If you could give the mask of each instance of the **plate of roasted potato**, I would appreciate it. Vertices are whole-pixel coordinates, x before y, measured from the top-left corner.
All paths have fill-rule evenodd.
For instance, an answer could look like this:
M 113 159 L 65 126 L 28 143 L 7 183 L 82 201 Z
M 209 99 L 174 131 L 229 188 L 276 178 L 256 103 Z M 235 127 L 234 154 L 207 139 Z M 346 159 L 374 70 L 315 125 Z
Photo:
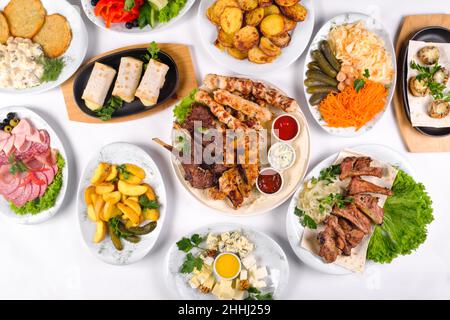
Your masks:
M 238 73 L 248 75 L 259 75 L 277 71 L 288 66 L 297 60 L 306 48 L 312 35 L 314 23 L 314 9 L 313 0 L 206 0 L 200 3 L 198 15 L 198 26 L 201 40 L 209 54 L 219 63 Z
M 166 195 L 163 181 L 160 173 L 156 165 L 148 154 L 140 148 L 131 144 L 123 143 L 113 143 L 102 148 L 91 160 L 85 169 L 79 185 L 78 194 L 78 213 L 80 226 L 83 237 L 90 250 L 100 259 L 110 264 L 123 265 L 134 263 L 142 258 L 152 249 L 158 238 L 165 218 Z

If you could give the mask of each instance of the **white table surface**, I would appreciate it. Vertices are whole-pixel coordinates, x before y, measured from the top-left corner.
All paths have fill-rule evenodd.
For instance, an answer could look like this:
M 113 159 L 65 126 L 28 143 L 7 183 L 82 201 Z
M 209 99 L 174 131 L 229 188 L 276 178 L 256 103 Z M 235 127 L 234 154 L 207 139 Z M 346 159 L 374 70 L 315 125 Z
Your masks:
M 140 120 L 119 124 L 92 125 L 68 121 L 61 89 L 56 89 L 40 95 L 27 97 L 0 96 L 0 107 L 12 105 L 27 105 L 45 117 L 58 131 L 66 145 L 72 165 L 69 188 L 64 206 L 55 217 L 46 223 L 35 226 L 15 225 L 0 215 L 0 299 L 174 299 L 178 296 L 164 282 L 166 252 L 170 245 L 187 232 L 202 225 L 220 222 L 238 222 L 265 232 L 279 242 L 288 256 L 291 269 L 289 285 L 284 294 L 285 299 L 417 299 L 421 298 L 450 299 L 450 154 L 407 154 L 397 128 L 393 108 L 389 108 L 383 118 L 373 130 L 361 137 L 348 139 L 330 136 L 317 126 L 307 109 L 302 108 L 310 125 L 312 137 L 311 167 L 330 154 L 354 145 L 375 143 L 387 145 L 401 152 L 414 165 L 416 177 L 425 184 L 433 200 L 435 221 L 431 224 L 427 241 L 412 255 L 399 258 L 389 265 L 376 265 L 368 268 L 363 275 L 333 276 L 319 273 L 302 264 L 293 253 L 285 236 L 285 219 L 287 203 L 265 215 L 248 218 L 233 218 L 211 212 L 187 194 L 176 179 L 169 165 L 169 155 L 150 140 L 157 136 L 168 141 L 172 114 L 169 108 L 152 116 Z M 157 244 L 147 257 L 134 265 L 123 267 L 110 266 L 95 258 L 84 244 L 79 230 L 75 205 L 75 193 L 81 171 L 97 148 L 105 144 L 116 141 L 130 142 L 144 147 L 156 161 L 165 179 L 170 202 L 165 227 Z M 180 42 L 190 44 L 197 71 L 198 81 L 209 72 L 224 74 L 230 73 L 213 62 L 201 46 L 196 25 L 198 2 L 175 27 L 150 35 L 127 36 L 100 30 L 83 15 L 90 35 L 88 57 L 123 46 L 148 42 Z M 316 31 L 328 19 L 345 12 L 363 12 L 381 19 L 394 38 L 404 15 L 431 13 L 450 13 L 450 2 L 446 0 L 411 0 L 407 1 L 377 0 L 354 1 L 350 0 L 316 0 Z M 267 75 L 265 79 L 275 84 L 305 104 L 300 76 L 304 56 L 293 65 L 277 74 Z M 69 0 L 75 5 L 79 0 Z

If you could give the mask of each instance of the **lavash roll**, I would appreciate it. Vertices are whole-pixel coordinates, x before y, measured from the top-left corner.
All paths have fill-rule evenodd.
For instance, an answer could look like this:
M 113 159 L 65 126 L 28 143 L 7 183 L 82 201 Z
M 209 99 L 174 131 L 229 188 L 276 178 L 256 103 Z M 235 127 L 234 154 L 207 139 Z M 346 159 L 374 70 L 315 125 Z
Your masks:
M 136 97 L 140 98 L 141 102 L 146 106 L 152 106 L 156 104 L 158 100 L 161 88 L 164 86 L 165 80 L 169 67 L 166 65 L 153 59 L 151 59 L 147 67 L 146 71 L 138 88 L 135 95 Z
M 143 65 L 143 61 L 130 57 L 122 57 L 117 78 L 112 94 L 114 96 L 119 97 L 124 101 L 130 103 L 135 99 L 135 95 L 142 73 Z
M 85 102 L 86 106 L 93 111 L 95 111 L 103 107 L 106 97 L 116 74 L 116 70 L 106 65 L 96 62 L 93 69 L 89 79 L 86 87 L 83 93 L 82 98 Z

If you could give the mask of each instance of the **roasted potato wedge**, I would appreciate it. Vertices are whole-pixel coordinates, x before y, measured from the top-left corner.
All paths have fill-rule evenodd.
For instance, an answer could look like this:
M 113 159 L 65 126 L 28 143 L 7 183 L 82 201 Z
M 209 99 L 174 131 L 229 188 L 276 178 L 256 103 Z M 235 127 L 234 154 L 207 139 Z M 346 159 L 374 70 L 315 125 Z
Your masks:
M 283 31 L 287 32 L 291 31 L 295 29 L 297 25 L 297 22 L 286 17 L 282 17 L 284 18 L 285 26 L 285 30 Z
M 137 214 L 141 215 L 142 211 L 142 210 L 139 203 L 133 200 L 128 199 L 126 200 L 125 200 L 124 204 L 128 206 L 134 210 Z
M 233 43 L 235 48 L 241 51 L 247 51 L 256 46 L 259 42 L 259 33 L 257 29 L 255 27 L 251 26 L 246 26 L 237 32 L 234 37 L 234 41 Z
M 126 174 L 126 175 L 121 173 L 119 176 L 120 180 L 122 180 L 126 182 L 131 184 L 138 185 L 142 183 L 142 179 L 132 174 Z
M 105 203 L 105 202 L 102 197 L 98 197 L 95 202 L 94 205 L 95 216 L 96 216 L 98 221 L 102 220 L 102 213 Z
M 143 185 L 147 187 L 147 192 L 144 194 L 146 195 L 148 199 L 152 201 L 157 199 L 156 194 L 153 188 L 150 185 L 146 184 L 145 184 Z
M 248 51 L 241 51 L 235 48 L 227 48 L 227 52 L 233 57 L 239 60 L 243 60 L 247 58 L 248 56 Z
M 119 203 L 118 202 L 117 207 L 129 221 L 130 219 L 134 225 L 138 225 L 140 221 L 140 215 L 137 214 L 133 209 L 126 205 L 122 203 Z
M 288 46 L 291 40 L 291 37 L 288 32 L 285 32 L 278 35 L 270 37 L 268 37 L 271 41 L 272 43 L 281 48 L 283 48 Z
M 117 166 L 116 165 L 112 165 L 110 169 L 110 173 L 109 174 L 106 178 L 105 181 L 109 182 L 114 180 L 114 178 L 115 180 L 118 174 Z
M 208 8 L 206 12 L 206 15 L 209 20 L 214 24 L 216 25 L 220 25 L 220 17 L 214 15 L 214 10 L 215 4 L 214 4 Z
M 297 22 L 303 21 L 306 19 L 307 15 L 307 9 L 303 6 L 299 4 L 297 4 L 292 6 L 286 7 L 280 7 L 281 10 L 284 15 L 290 19 L 291 19 Z
M 246 25 L 254 26 L 254 27 L 258 26 L 263 19 L 264 17 L 264 8 L 259 7 L 245 14 L 245 21 Z
M 118 216 L 122 214 L 120 210 L 118 209 L 116 205 L 110 202 L 106 202 L 104 207 L 103 210 L 103 216 L 102 214 L 103 221 L 107 222 L 112 218 L 116 216 Z
M 224 11 L 221 16 L 220 23 L 221 28 L 228 34 L 232 34 L 240 30 L 242 26 L 243 20 L 243 12 L 241 9 L 233 7 L 227 7 Z
M 264 64 L 272 62 L 275 58 L 267 55 L 259 48 L 257 47 L 255 47 L 248 51 L 248 59 L 252 62 L 259 64 Z
M 262 37 L 260 42 L 259 47 L 265 54 L 271 57 L 276 57 L 280 55 L 281 53 L 281 48 L 272 43 L 269 38 L 263 37 Z
M 260 25 L 261 32 L 266 36 L 268 37 L 273 36 L 275 36 L 284 32 L 285 26 L 284 20 L 283 16 L 277 14 L 273 14 L 273 15 L 266 16 L 262 21 Z
M 97 223 L 96 221 L 96 233 L 95 231 L 93 242 L 95 243 L 99 243 L 103 241 L 105 239 L 107 231 L 107 226 L 106 222 L 102 221 L 98 221 Z
M 105 202 L 109 202 L 115 204 L 122 200 L 121 199 L 122 197 L 120 192 L 118 191 L 114 191 L 114 192 L 103 194 L 103 199 Z
M 227 7 L 234 7 L 239 8 L 239 6 L 236 0 L 218 0 L 213 6 L 212 17 L 213 21 L 217 21 L 218 23 L 216 24 L 220 25 L 220 19 L 222 14 Z
M 233 47 L 234 35 L 235 34 L 229 34 L 224 31 L 222 30 L 224 29 L 220 29 L 218 33 L 218 37 L 217 39 L 220 44 L 225 47 Z
M 84 196 L 85 194 L 85 202 L 87 206 L 88 206 L 93 203 L 92 200 L 92 196 L 95 192 L 95 187 L 93 186 L 91 186 L 85 189 L 85 191 Z
M 259 6 L 265 8 L 263 7 L 267 7 L 273 4 L 273 0 L 258 0 Z
M 125 170 L 136 176 L 141 179 L 145 179 L 146 175 L 145 170 L 138 166 L 133 164 L 125 164 Z
M 96 184 L 102 183 L 107 178 L 109 174 L 111 169 L 111 165 L 104 163 L 100 163 L 97 167 L 91 180 L 91 183 L 95 185 Z
M 110 183 L 104 183 L 96 185 L 95 190 L 95 192 L 99 195 L 109 194 L 109 193 L 113 192 L 115 188 L 114 184 Z
M 279 8 L 278 7 L 278 6 L 272 4 L 272 5 L 265 7 L 264 6 L 265 16 L 268 16 L 274 14 L 280 14 L 281 12 Z
M 222 51 L 226 51 L 228 49 L 222 45 L 217 38 L 215 42 L 214 41 L 214 46 L 220 50 Z
M 146 220 L 155 221 L 159 220 L 160 214 L 158 209 L 145 209 L 144 214 L 145 221 Z
M 246 11 L 250 11 L 258 7 L 258 0 L 237 0 L 239 6 L 242 10 Z
M 275 0 L 275 3 L 279 5 L 280 6 L 292 6 L 298 3 L 299 2 L 301 1 L 299 0 Z
M 95 222 L 99 221 L 97 215 L 96 217 L 94 206 L 93 204 L 89 204 L 87 208 L 87 214 L 88 218 L 92 221 Z
M 121 180 L 119 180 L 118 185 L 118 189 L 123 195 L 130 196 L 138 196 L 142 195 L 146 193 L 148 189 L 147 186 L 143 185 L 133 185 Z

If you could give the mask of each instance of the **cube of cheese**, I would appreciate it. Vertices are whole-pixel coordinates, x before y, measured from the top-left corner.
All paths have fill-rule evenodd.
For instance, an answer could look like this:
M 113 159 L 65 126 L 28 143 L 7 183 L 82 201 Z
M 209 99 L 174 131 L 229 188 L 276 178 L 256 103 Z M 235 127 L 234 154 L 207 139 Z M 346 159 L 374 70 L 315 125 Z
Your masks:
M 214 258 L 207 256 L 209 257 L 204 258 L 203 260 L 205 264 L 205 265 L 210 266 L 212 266 L 214 262 Z
M 254 275 L 256 279 L 260 280 L 263 279 L 268 276 L 267 268 L 265 267 L 259 267 L 261 268 L 257 268 Z
M 202 286 L 208 288 L 210 290 L 212 290 L 215 283 L 215 279 L 214 275 L 210 275 L 208 279 L 204 282 L 203 282 Z
M 243 300 L 248 296 L 248 292 L 247 291 L 239 290 L 235 290 L 235 294 L 234 295 L 233 300 Z
M 252 286 L 254 286 L 258 281 L 255 277 L 251 275 L 248 280 L 249 280 L 249 284 Z
M 265 288 L 267 285 L 265 281 L 261 280 L 260 280 L 253 284 L 254 287 L 258 289 Z
M 215 285 L 214 285 L 212 290 L 211 293 L 218 298 L 219 298 L 221 292 L 220 289 L 220 285 L 219 283 L 215 283 Z
M 202 268 L 202 271 L 197 277 L 200 283 L 201 284 L 202 284 L 210 277 L 211 273 L 210 271 L 205 269 L 206 268 Z
M 246 269 L 250 269 L 252 267 L 256 264 L 256 259 L 251 255 L 248 256 L 242 259 L 242 263 Z
M 248 278 L 248 271 L 244 269 L 242 270 L 241 271 L 240 276 L 240 280 L 247 280 Z
M 230 287 L 229 288 L 227 287 L 228 288 L 223 288 L 219 297 L 219 299 L 224 300 L 232 300 L 235 294 L 235 292 L 236 290 Z
M 194 289 L 198 288 L 200 285 L 200 283 L 197 277 L 198 276 L 193 276 L 189 281 L 189 285 Z

